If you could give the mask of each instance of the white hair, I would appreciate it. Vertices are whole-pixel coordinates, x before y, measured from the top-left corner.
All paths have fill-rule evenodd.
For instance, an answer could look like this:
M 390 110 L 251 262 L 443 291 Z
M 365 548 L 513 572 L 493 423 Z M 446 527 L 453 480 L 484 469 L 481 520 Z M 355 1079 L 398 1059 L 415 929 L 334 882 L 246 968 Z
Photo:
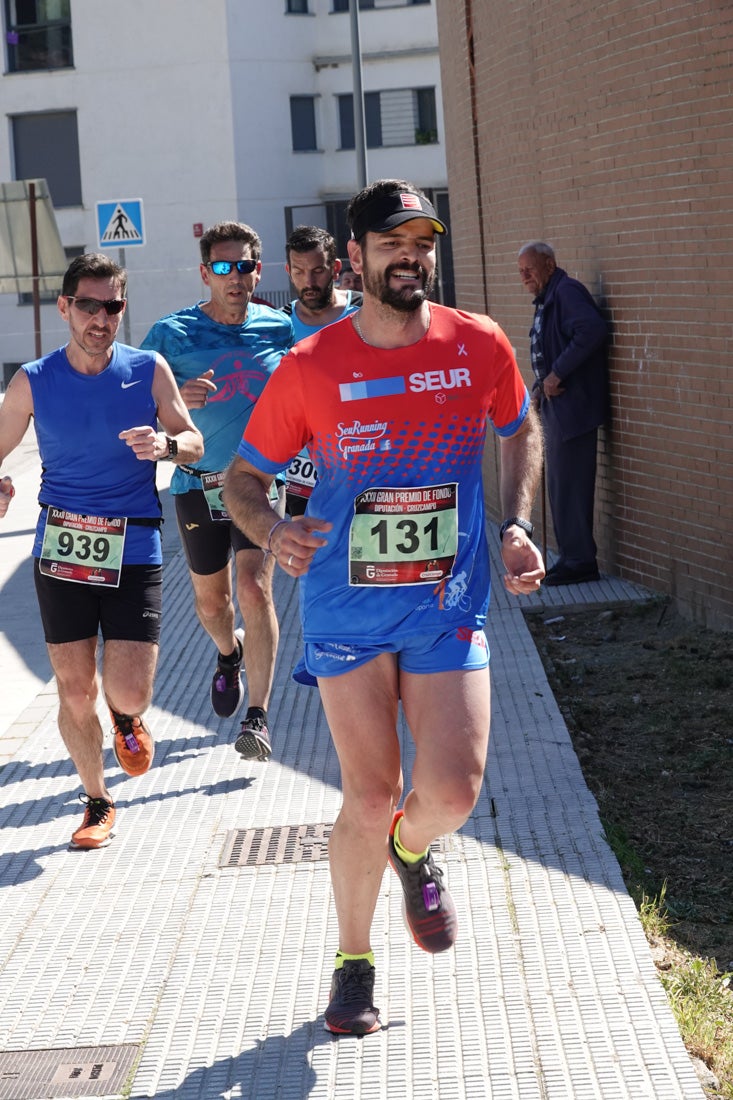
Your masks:
M 555 262 L 555 252 L 553 248 L 549 243 L 539 240 L 532 240 L 524 244 L 520 249 L 518 253 L 518 258 L 521 258 L 525 253 L 530 252 L 548 257 Z

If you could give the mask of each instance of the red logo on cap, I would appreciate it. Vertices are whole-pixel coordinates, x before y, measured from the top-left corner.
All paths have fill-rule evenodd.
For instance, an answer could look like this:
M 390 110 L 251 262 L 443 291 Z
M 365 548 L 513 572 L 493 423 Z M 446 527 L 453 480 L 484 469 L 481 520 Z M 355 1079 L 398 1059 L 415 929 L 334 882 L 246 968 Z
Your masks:
M 410 193 L 400 193 L 400 198 L 403 208 L 422 210 L 422 208 L 419 197 L 417 195 Z

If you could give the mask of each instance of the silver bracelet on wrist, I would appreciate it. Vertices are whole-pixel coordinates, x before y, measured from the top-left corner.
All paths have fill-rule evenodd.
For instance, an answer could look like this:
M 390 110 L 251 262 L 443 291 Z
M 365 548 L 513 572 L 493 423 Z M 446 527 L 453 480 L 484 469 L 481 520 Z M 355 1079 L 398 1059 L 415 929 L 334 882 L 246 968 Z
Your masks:
M 267 542 L 267 546 L 265 552 L 267 554 L 273 554 L 271 543 L 272 537 L 274 533 L 278 527 L 289 522 L 288 520 L 284 519 L 279 519 L 272 527 L 269 533 Z

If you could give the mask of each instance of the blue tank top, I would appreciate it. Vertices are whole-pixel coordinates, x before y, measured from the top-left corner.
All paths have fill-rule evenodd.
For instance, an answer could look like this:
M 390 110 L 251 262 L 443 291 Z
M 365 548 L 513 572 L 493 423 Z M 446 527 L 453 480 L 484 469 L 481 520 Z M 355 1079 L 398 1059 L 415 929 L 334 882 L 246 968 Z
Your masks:
M 33 413 L 42 467 L 39 504 L 95 516 L 159 519 L 162 511 L 156 488 L 156 463 L 139 460 L 123 440 L 118 438 L 121 431 L 146 424 L 157 429 L 157 409 L 152 393 L 155 356 L 115 342 L 110 363 L 99 375 L 85 375 L 71 367 L 64 347 L 22 367 L 28 377 L 33 399 Z M 123 559 L 123 564 L 158 564 L 162 563 L 160 532 L 157 527 L 128 524 Z M 40 557 L 46 520 L 46 508 L 41 509 L 32 556 Z
M 298 316 L 296 306 L 298 299 L 291 301 L 289 314 L 292 322 L 294 339 L 294 343 L 314 334 L 330 324 L 336 323 L 359 309 L 363 299 L 362 292 L 353 292 L 348 290 L 346 303 L 340 315 L 333 321 L 316 326 L 303 323 Z

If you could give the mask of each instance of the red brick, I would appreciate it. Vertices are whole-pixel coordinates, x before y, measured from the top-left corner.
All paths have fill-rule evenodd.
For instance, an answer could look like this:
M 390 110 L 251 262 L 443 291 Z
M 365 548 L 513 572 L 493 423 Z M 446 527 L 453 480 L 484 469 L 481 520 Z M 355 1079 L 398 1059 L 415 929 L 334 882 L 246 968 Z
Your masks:
M 526 380 L 530 380 L 528 334 L 533 308 L 517 277 L 516 252 L 526 239 L 537 237 L 553 242 L 561 265 L 604 300 L 614 331 L 611 359 L 613 421 L 599 448 L 597 535 L 602 567 L 674 596 L 683 611 L 710 625 L 733 630 L 730 542 L 733 511 L 733 338 L 730 319 L 733 314 L 733 116 L 730 111 L 733 8 L 716 0 L 612 0 L 600 7 L 583 0 L 539 0 L 530 8 L 494 0 L 458 4 L 437 0 L 457 298 L 460 307 L 490 312 L 510 336 Z M 495 452 L 490 443 L 487 482 L 494 518 L 499 518 Z M 471 86 L 468 59 L 467 12 L 473 19 L 475 86 Z M 476 144 L 471 116 L 472 94 L 477 106 Z

